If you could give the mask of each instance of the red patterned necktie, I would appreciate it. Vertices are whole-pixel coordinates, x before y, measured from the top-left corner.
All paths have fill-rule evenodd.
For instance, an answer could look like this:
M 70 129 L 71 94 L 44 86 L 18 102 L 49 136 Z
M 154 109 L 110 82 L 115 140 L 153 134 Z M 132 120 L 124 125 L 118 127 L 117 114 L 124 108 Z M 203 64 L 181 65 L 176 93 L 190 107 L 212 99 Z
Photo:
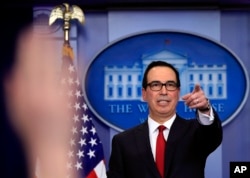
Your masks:
M 165 126 L 161 125 L 158 128 L 159 132 L 157 137 L 156 148 L 156 164 L 159 172 L 162 178 L 164 175 L 164 168 L 165 156 L 165 152 L 166 142 L 163 135 L 163 131 L 167 128 Z

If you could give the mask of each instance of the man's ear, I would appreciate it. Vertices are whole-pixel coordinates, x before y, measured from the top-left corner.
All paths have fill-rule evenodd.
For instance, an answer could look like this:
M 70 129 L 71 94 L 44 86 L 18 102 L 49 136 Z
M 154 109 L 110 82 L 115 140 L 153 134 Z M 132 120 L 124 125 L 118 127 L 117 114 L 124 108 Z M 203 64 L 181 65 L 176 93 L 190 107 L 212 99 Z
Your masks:
M 147 101 L 146 90 L 145 88 L 142 88 L 142 99 L 145 101 Z
M 181 90 L 180 86 L 179 88 L 177 88 L 178 93 L 179 97 L 178 95 L 179 101 L 181 99 L 182 101 L 182 96 L 180 95 L 181 91 Z

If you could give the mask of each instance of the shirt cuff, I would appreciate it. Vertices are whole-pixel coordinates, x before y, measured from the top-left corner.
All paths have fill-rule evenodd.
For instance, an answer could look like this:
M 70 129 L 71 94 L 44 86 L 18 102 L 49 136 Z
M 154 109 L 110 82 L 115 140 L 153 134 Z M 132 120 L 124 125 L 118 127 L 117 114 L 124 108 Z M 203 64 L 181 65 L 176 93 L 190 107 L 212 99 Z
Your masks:
M 210 115 L 206 114 L 203 113 L 198 110 L 198 114 L 199 118 L 198 116 L 198 122 L 199 120 L 200 124 L 205 125 L 211 125 L 213 123 L 214 119 L 214 113 L 212 107 L 210 110 Z

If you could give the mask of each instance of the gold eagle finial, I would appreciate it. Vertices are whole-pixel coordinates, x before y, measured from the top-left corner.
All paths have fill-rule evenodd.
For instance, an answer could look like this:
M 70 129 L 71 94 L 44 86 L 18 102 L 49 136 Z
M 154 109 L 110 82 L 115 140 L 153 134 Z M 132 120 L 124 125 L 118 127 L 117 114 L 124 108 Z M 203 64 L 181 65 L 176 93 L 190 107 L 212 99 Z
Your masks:
M 84 14 L 80 7 L 79 7 L 75 5 L 70 6 L 68 3 L 63 3 L 63 5 L 60 5 L 53 8 L 50 14 L 49 20 L 49 24 L 50 26 L 58 19 L 62 19 L 64 23 L 63 25 L 64 35 L 64 41 L 65 43 L 69 43 L 69 35 L 70 25 L 70 21 L 75 19 L 76 20 L 83 24 L 85 20 Z

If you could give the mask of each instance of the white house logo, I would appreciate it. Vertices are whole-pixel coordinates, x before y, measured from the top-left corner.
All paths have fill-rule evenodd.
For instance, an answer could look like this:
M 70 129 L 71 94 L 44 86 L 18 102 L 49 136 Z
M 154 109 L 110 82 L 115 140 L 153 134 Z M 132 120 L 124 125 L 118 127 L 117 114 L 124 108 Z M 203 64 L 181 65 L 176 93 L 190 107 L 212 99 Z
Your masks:
M 180 73 L 180 78 L 182 82 L 182 87 L 181 94 L 183 95 L 193 90 L 195 83 L 200 83 L 203 89 L 210 99 L 227 99 L 227 72 L 226 74 L 227 64 L 217 65 L 199 65 L 195 63 L 189 64 L 187 57 L 183 56 L 177 54 L 167 50 L 164 50 L 152 55 L 142 57 L 141 63 L 136 63 L 132 66 L 105 66 L 104 71 L 104 100 L 141 100 L 141 89 L 142 77 L 146 67 L 153 60 L 160 60 L 165 61 L 172 64 L 177 68 Z
M 181 84 L 181 96 L 193 90 L 194 84 L 199 83 L 213 104 L 213 107 L 217 110 L 224 125 L 234 118 L 241 109 L 246 100 L 249 90 L 248 76 L 244 67 L 239 59 L 231 52 L 220 44 L 200 36 L 179 32 L 149 32 L 128 37 L 111 44 L 96 56 L 90 65 L 85 76 L 84 87 L 88 103 L 95 114 L 104 122 L 110 126 L 120 130 L 128 129 L 146 120 L 148 113 L 148 107 L 146 103 L 142 101 L 141 85 L 144 71 L 150 62 L 156 60 L 161 60 L 173 64 L 178 70 L 180 74 Z M 177 109 L 178 114 L 186 118 L 190 118 L 194 117 L 194 110 L 188 109 L 180 99 Z

